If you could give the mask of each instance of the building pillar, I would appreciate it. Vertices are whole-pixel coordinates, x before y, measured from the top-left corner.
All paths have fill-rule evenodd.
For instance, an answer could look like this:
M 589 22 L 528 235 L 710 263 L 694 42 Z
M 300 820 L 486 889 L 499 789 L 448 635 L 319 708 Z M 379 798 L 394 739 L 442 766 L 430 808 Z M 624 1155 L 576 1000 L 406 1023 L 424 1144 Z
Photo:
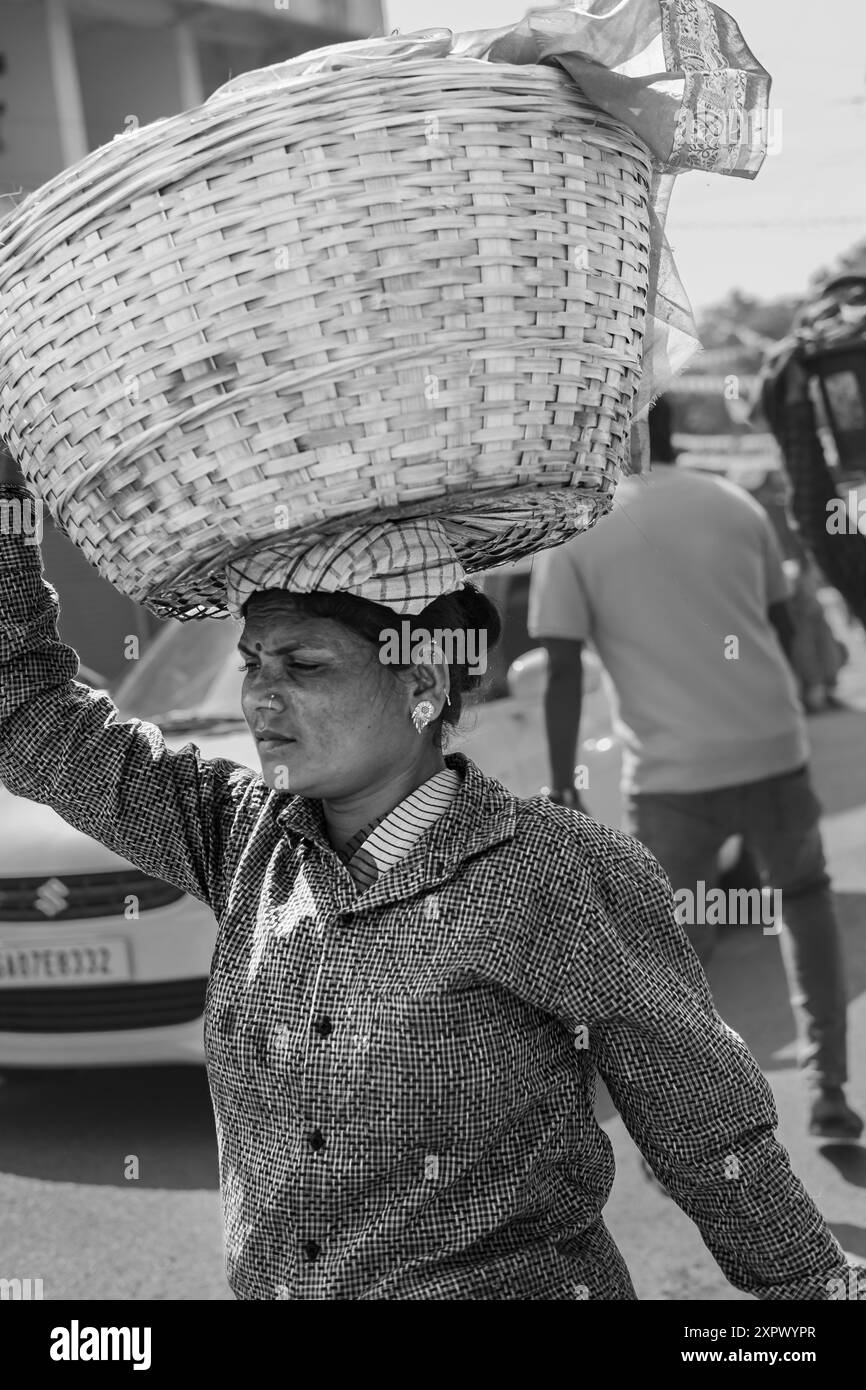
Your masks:
M 67 167 L 84 158 L 89 151 L 87 132 L 67 0 L 43 0 L 46 30 L 59 128 L 63 166 Z
M 188 22 L 181 22 L 174 26 L 175 43 L 180 83 L 181 109 L 186 110 L 203 104 L 205 98 L 195 34 L 192 25 Z

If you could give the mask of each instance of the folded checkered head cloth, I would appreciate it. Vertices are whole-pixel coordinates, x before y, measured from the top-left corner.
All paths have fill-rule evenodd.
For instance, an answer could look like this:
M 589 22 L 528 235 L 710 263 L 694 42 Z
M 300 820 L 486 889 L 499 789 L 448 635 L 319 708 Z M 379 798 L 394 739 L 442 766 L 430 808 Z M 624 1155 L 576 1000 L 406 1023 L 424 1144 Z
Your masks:
M 232 616 L 241 619 L 243 605 L 254 592 L 275 589 L 303 593 L 317 591 L 353 593 L 404 614 L 416 615 L 437 597 L 460 589 L 467 578 L 441 522 L 428 519 L 360 526 L 287 557 L 284 548 L 262 549 L 250 557 L 227 566 L 225 573 L 227 606 Z

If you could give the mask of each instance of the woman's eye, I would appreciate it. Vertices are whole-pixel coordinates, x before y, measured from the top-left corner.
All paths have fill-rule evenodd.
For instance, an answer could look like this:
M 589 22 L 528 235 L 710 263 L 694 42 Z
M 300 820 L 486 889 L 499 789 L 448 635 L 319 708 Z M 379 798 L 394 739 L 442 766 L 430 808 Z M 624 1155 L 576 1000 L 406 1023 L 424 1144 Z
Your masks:
M 312 671 L 321 669 L 321 663 L 285 662 L 287 670 Z M 237 668 L 239 671 L 248 672 L 257 668 L 256 663 L 248 663 L 243 663 Z

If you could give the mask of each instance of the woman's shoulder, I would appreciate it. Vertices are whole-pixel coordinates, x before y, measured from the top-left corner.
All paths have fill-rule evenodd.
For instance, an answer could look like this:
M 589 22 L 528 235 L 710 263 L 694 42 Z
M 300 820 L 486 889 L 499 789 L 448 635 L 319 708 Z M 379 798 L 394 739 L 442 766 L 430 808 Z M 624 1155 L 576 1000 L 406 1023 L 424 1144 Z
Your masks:
M 629 835 L 606 824 L 585 813 L 570 809 L 552 801 L 545 795 L 539 794 L 528 798 L 515 798 L 516 812 L 516 826 L 523 835 L 537 837 L 542 840 L 557 844 L 563 851 L 579 857 L 588 854 L 602 854 L 614 858 L 633 855 L 635 849 L 646 853 L 642 846 Z
M 586 876 L 597 886 L 617 880 L 664 880 L 664 874 L 654 856 L 638 841 L 624 832 L 596 820 L 591 816 L 553 803 L 545 795 L 516 799 L 515 839 L 528 855 L 535 854 L 551 875 L 558 878 L 573 874 Z
M 448 764 L 458 768 L 469 781 L 470 797 L 468 815 L 490 809 L 513 825 L 513 836 L 508 837 L 506 853 L 520 862 L 528 892 L 530 883 L 581 880 L 600 886 L 618 881 L 650 878 L 665 883 L 664 875 L 657 861 L 643 845 L 632 837 L 585 814 L 563 807 L 541 794 L 528 797 L 517 797 L 502 783 L 484 772 L 463 754 L 449 755 Z

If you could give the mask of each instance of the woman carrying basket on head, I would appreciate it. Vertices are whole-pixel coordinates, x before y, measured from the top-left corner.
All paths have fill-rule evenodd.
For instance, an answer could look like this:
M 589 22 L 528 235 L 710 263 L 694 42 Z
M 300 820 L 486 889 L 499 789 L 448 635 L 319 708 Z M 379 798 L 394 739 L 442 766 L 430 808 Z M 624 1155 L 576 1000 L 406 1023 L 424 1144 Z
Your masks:
M 282 576 L 238 570 L 229 580 L 231 602 L 242 613 L 243 711 L 260 747 L 261 775 L 186 747 L 170 751 L 156 727 L 133 719 L 120 724 L 110 697 L 76 682 L 77 655 L 57 637 L 57 600 L 26 537 L 0 539 L 0 776 L 13 793 L 49 804 L 74 826 L 138 866 L 206 902 L 220 922 L 206 1005 L 206 1052 L 218 1134 L 229 1282 L 239 1299 L 635 1299 L 631 1278 L 601 1215 L 615 1176 L 610 1144 L 592 1114 L 598 1073 L 655 1174 L 692 1219 L 730 1282 L 762 1299 L 828 1299 L 851 1287 L 846 1259 L 773 1136 L 777 1118 L 770 1089 L 745 1045 L 719 1018 L 696 956 L 676 919 L 670 886 L 658 864 L 635 840 L 542 798 L 519 800 L 442 741 L 475 677 L 430 649 L 407 668 L 382 664 L 380 634 L 410 615 L 414 629 L 481 630 L 492 648 L 500 623 L 487 599 L 464 581 L 436 522 L 387 527 L 341 546 L 320 546 Z M 0 502 L 27 497 L 23 482 L 7 461 Z

